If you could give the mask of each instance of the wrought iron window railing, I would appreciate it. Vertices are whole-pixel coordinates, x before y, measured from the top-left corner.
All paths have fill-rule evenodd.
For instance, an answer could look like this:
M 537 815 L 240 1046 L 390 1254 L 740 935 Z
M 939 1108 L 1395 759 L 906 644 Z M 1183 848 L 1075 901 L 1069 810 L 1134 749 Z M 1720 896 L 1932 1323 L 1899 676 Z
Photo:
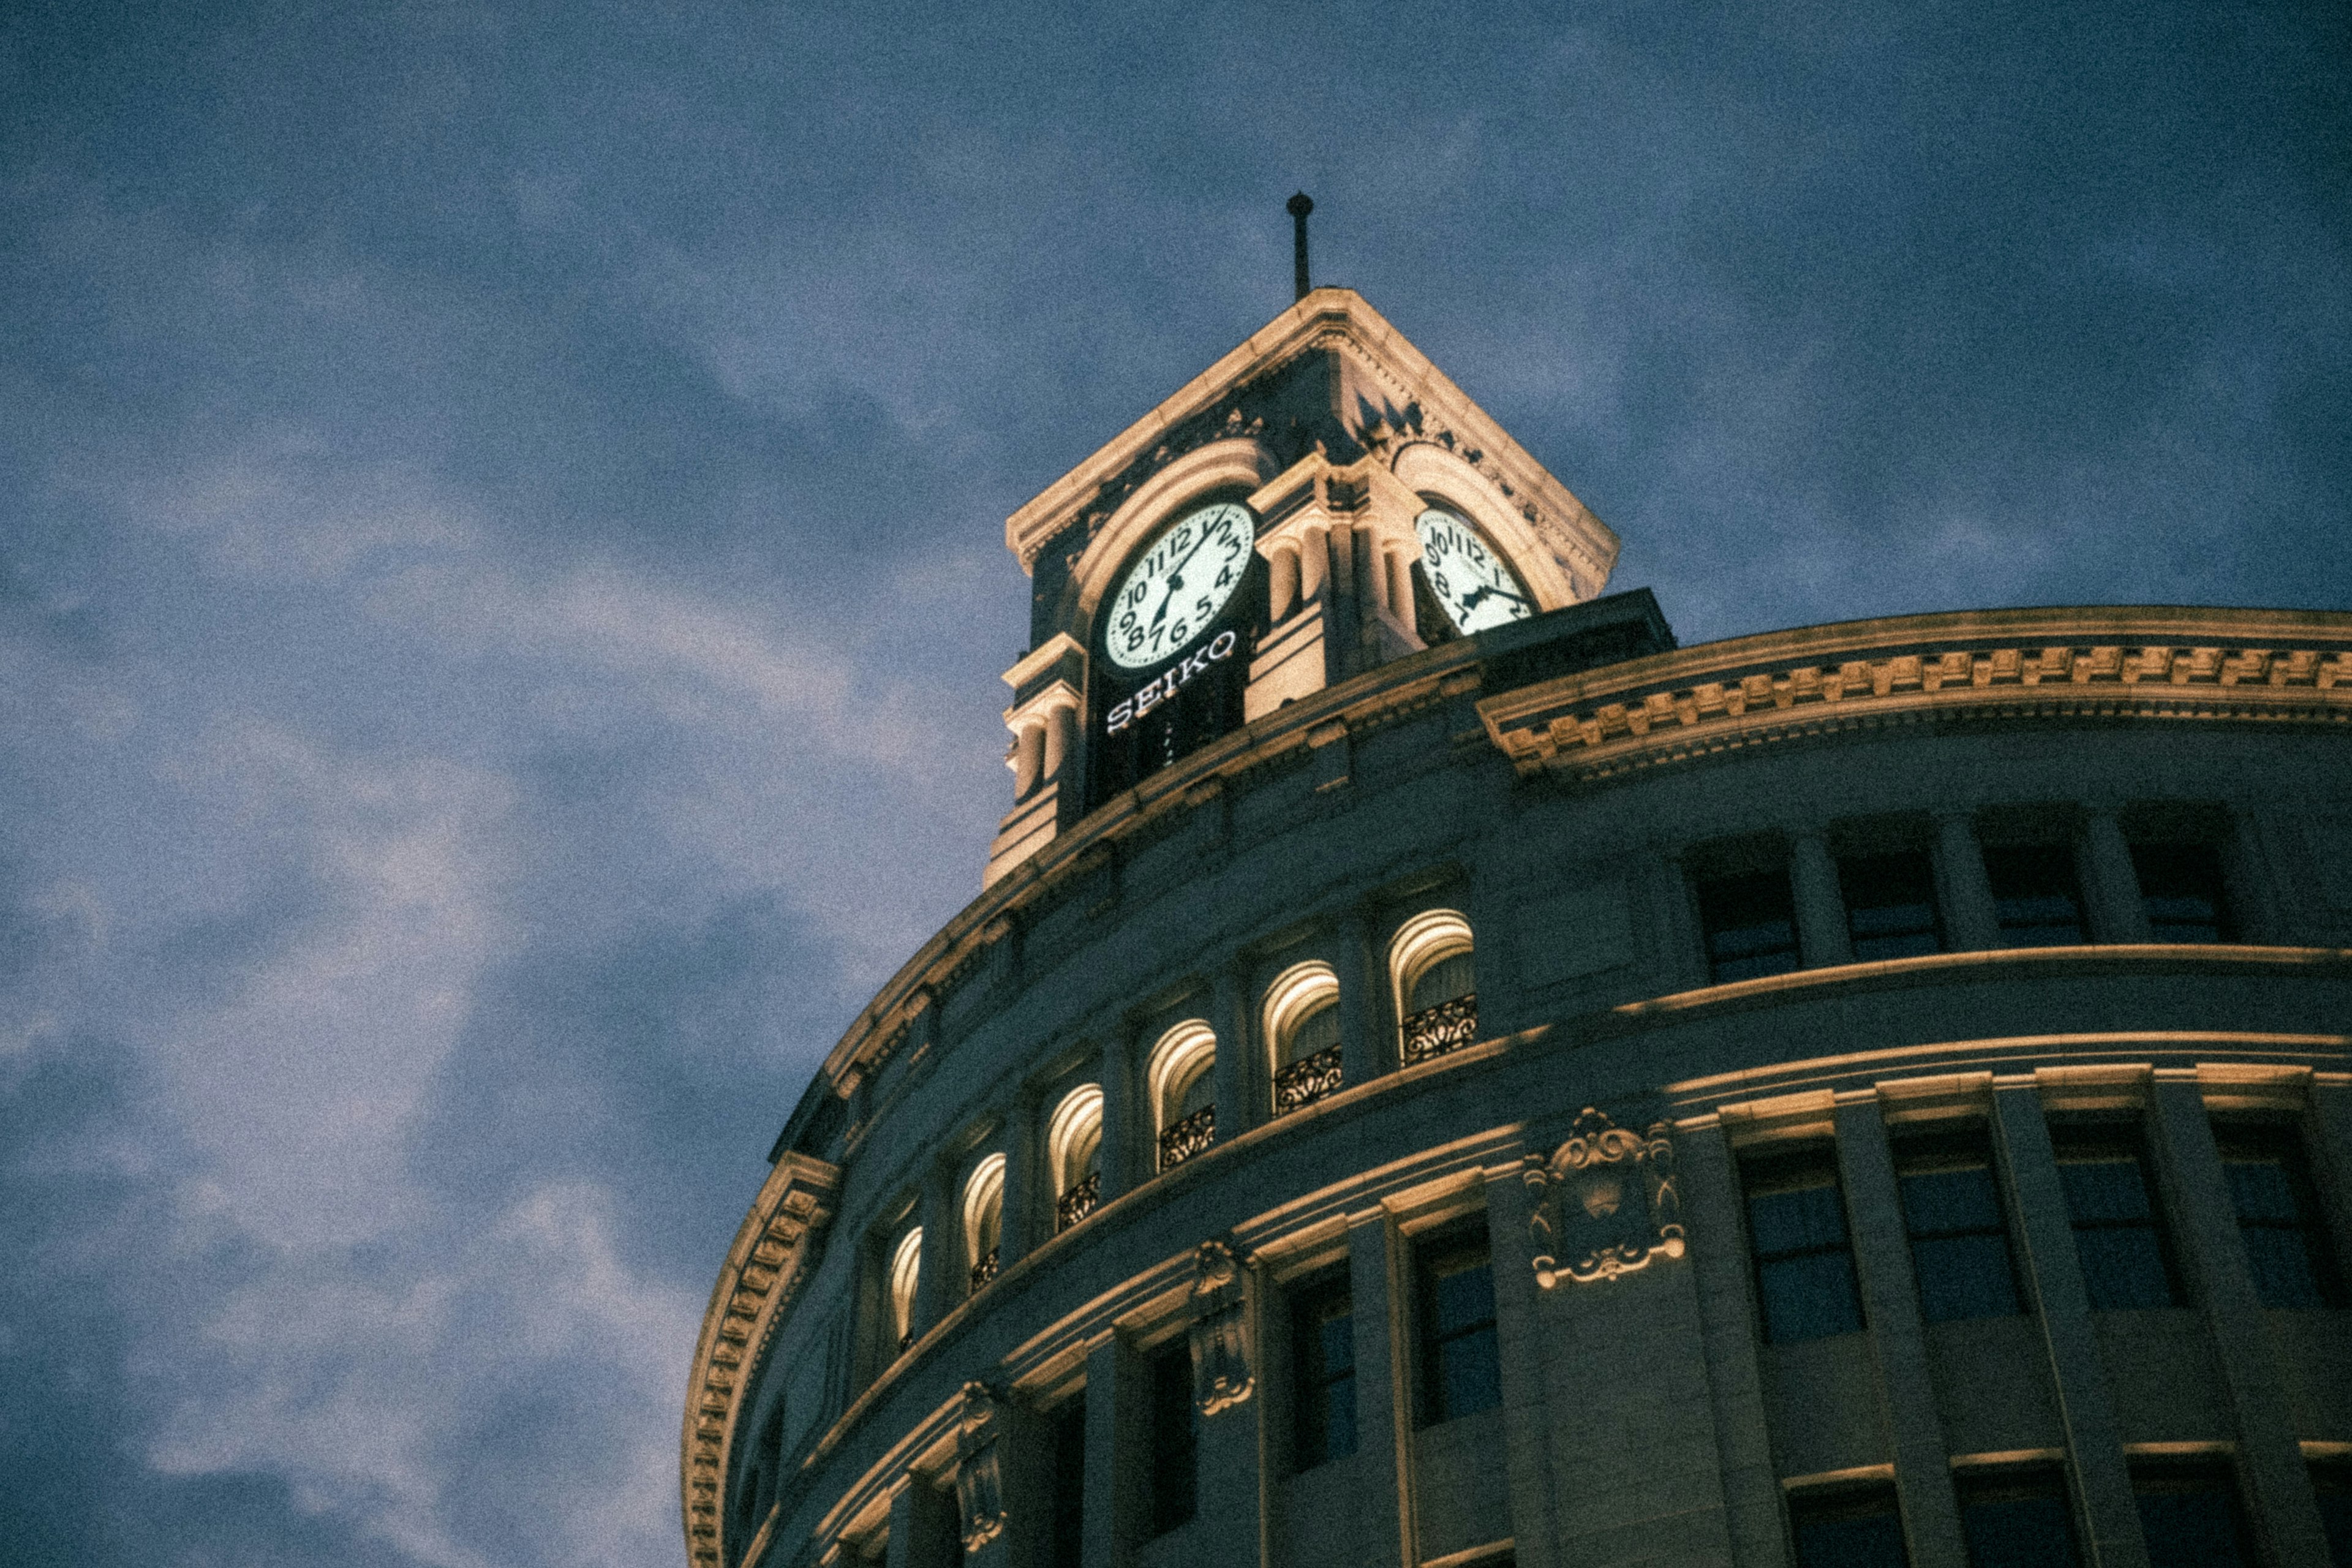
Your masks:
M 999 1271 L 1000 1247 L 991 1247 L 970 1269 L 971 1287 L 975 1290 L 994 1279 Z
M 1472 993 L 1408 1016 L 1402 1022 L 1403 1060 L 1408 1067 L 1475 1043 L 1477 1032 L 1476 996 Z
M 1077 1224 L 1093 1212 L 1099 1201 L 1101 1182 L 1099 1171 L 1090 1173 L 1060 1195 L 1056 1205 L 1057 1229 L 1066 1229 Z
M 1171 1124 L 1160 1133 L 1159 1168 L 1163 1171 L 1172 1168 L 1210 1147 L 1213 1142 L 1215 1107 L 1209 1104 Z
M 912 1346 L 917 1337 L 913 1330 L 909 1329 L 900 1335 L 898 1347 L 899 1352 L 903 1352 Z
M 1278 1115 L 1300 1109 L 1340 1089 L 1343 1080 L 1340 1047 L 1333 1046 L 1301 1058 L 1279 1069 L 1274 1076 L 1275 1114 Z

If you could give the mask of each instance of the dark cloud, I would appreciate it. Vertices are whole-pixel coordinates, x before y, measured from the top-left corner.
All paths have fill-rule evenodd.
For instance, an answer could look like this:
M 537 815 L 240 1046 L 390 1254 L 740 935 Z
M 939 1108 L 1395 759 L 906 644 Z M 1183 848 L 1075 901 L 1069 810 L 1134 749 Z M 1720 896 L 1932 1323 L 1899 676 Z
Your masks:
M 2347 602 L 2352 25 L 2340 6 L 1616 5 L 1453 17 L 1417 7 L 874 8 L 16 4 L 0 24 L 0 1537 L 37 1563 L 606 1563 L 674 1554 L 676 1381 L 715 1264 L 797 1090 L 869 991 L 971 894 L 1003 795 L 999 675 L 1026 628 L 1002 518 L 1287 302 L 1287 194 L 1313 192 L 1318 277 L 1357 286 L 1625 537 L 1618 585 L 1653 584 L 1685 640 L 1847 616 L 2024 601 Z

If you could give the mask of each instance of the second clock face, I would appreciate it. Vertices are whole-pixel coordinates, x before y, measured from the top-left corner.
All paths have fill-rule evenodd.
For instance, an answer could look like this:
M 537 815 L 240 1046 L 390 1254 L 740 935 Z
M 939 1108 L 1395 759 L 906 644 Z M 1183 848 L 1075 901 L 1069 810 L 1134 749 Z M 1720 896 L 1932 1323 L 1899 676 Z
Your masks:
M 1508 567 L 1463 518 L 1442 508 L 1425 510 L 1416 521 L 1416 531 L 1422 545 L 1423 568 L 1432 593 L 1458 630 L 1466 635 L 1533 616 L 1535 607 Z
M 1218 502 L 1193 510 L 1159 536 L 1129 568 L 1109 601 L 1105 647 L 1111 663 L 1124 669 L 1142 669 L 1171 657 L 1202 633 L 1223 609 L 1246 575 L 1255 540 L 1254 525 L 1247 509 L 1234 502 Z

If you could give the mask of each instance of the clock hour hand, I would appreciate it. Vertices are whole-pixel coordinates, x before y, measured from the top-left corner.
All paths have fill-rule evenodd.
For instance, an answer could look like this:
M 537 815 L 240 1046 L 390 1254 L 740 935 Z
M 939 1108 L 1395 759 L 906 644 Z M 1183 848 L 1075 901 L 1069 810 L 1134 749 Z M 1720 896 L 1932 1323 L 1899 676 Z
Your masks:
M 1510 600 L 1532 609 L 1531 605 L 1521 595 L 1489 584 L 1482 584 L 1465 597 L 1461 608 L 1463 614 L 1467 615 L 1487 597 L 1499 597 Z

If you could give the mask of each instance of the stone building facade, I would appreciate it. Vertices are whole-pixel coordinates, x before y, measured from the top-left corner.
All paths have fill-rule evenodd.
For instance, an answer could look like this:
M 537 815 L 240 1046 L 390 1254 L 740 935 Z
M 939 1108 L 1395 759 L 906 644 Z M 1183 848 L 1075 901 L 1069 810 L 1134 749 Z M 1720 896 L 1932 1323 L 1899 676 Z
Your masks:
M 1679 647 L 1646 592 L 1603 597 L 1615 537 L 1355 294 L 1318 289 L 1012 519 L 1007 538 L 1034 582 L 1031 649 L 1007 675 L 1015 794 L 976 899 L 856 1018 L 792 1116 L 718 1282 L 694 1360 L 682 1439 L 682 1501 L 692 1568 L 1162 1568 L 1180 1563 L 1328 1566 L 2352 1563 L 2352 614 L 2103 607 L 1928 614 Z

